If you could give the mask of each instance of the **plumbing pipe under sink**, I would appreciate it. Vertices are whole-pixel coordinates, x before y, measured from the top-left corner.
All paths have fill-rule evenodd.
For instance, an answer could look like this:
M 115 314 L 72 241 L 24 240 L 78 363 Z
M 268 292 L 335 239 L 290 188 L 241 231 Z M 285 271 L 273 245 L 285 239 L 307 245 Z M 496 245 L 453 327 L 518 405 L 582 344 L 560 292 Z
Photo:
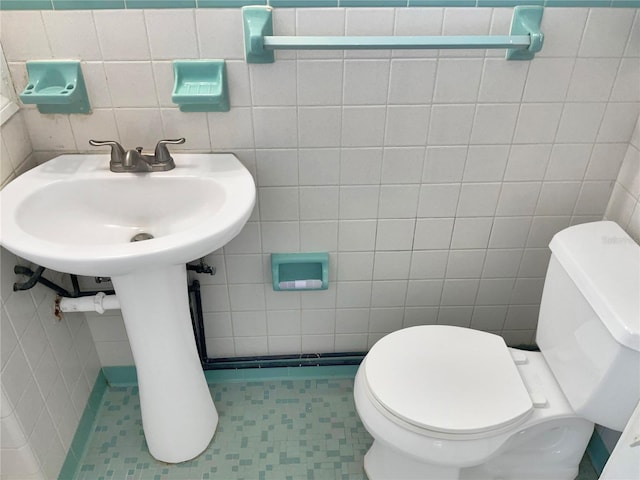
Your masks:
M 63 312 L 96 312 L 102 314 L 107 310 L 120 309 L 120 303 L 116 295 L 107 295 L 103 292 L 99 292 L 94 296 L 90 296 L 74 298 L 66 297 L 58 297 L 55 303 L 59 306 L 59 310 Z

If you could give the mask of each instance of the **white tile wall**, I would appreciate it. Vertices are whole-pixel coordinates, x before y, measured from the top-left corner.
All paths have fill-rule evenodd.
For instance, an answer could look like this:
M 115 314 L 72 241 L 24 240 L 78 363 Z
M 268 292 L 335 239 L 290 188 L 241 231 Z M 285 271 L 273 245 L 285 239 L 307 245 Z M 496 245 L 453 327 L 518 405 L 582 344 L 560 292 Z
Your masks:
M 3 138 L 3 152 L 30 144 L 42 156 L 63 151 L 90 151 L 86 141 L 92 136 L 109 136 L 131 146 L 151 148 L 160 137 L 187 136 L 186 151 L 234 151 L 256 177 L 259 204 L 241 235 L 206 259 L 219 270 L 215 277 L 201 276 L 210 357 L 366 349 L 385 332 L 415 324 L 450 323 L 500 333 L 512 344 L 533 342 L 539 293 L 549 256 L 547 244 L 553 234 L 568 225 L 601 218 L 605 210 L 638 238 L 640 216 L 637 168 L 639 133 L 629 145 L 640 107 L 639 14 L 633 9 L 546 8 L 543 21 L 545 46 L 532 62 L 505 62 L 500 51 L 280 52 L 272 65 L 247 65 L 243 62 L 240 12 L 236 9 L 89 11 L 77 12 L 3 12 L 1 39 L 17 89 L 24 87 L 24 61 L 70 55 L 81 58 L 94 110 L 90 117 L 42 116 L 31 106 L 23 108 L 29 139 L 14 144 Z M 504 34 L 511 18 L 511 8 L 315 9 L 275 9 L 275 33 L 307 35 L 376 35 Z M 232 107 L 229 113 L 180 114 L 170 100 L 173 58 L 226 58 Z M 326 292 L 273 292 L 270 283 L 269 253 L 297 251 L 330 251 L 332 284 Z M 120 316 L 88 318 L 102 365 L 131 364 L 131 356 Z M 179 16 L 182 29 L 169 41 L 161 32 Z M 81 32 L 84 42 L 65 42 L 65 32 Z

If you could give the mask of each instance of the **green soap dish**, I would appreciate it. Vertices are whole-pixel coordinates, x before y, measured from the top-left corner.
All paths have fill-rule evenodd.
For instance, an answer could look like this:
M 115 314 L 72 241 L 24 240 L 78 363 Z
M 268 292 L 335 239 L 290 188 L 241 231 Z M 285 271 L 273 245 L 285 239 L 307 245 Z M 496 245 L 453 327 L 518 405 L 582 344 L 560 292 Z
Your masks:
M 51 114 L 55 113 L 68 114 L 74 113 L 89 114 L 91 110 L 87 92 L 79 61 L 31 61 L 26 63 L 28 78 L 28 84 L 19 96 L 23 104 L 36 104 L 40 113 Z
M 230 110 L 230 106 L 226 76 L 226 66 L 224 60 L 178 60 L 173 62 L 174 74 L 174 87 L 172 95 L 172 101 L 179 105 L 180 110 L 184 112 L 225 112 Z
M 324 290 L 328 289 L 328 265 L 329 257 L 328 253 L 286 253 L 284 254 L 271 254 L 271 262 L 273 286 L 274 291 L 295 290 Z

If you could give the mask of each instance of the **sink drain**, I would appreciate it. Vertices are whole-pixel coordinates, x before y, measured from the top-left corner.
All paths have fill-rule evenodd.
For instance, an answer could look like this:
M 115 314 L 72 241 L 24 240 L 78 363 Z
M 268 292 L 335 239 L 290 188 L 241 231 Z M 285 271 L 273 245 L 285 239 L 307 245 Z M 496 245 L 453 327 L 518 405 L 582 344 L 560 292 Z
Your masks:
M 146 233 L 142 232 L 144 233 L 139 233 L 132 237 L 130 241 L 131 242 L 135 242 L 147 240 L 155 238 L 153 236 L 153 235 Z

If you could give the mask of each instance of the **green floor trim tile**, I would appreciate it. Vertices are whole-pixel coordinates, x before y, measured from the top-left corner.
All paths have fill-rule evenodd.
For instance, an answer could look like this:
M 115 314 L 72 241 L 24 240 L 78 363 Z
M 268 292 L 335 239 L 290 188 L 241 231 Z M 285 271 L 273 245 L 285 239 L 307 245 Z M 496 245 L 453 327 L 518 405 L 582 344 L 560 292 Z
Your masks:
M 59 476 L 59 480 L 71 480 L 75 478 L 79 465 L 79 461 L 86 453 L 93 430 L 94 425 L 104 397 L 108 389 L 106 378 L 101 370 L 97 377 L 90 395 L 75 433 L 69 450 L 60 472 Z
M 587 453 L 596 472 L 599 476 L 601 474 L 608 459 L 610 454 L 605 445 L 597 430 L 595 429 L 587 447 Z
M 102 371 L 106 379 L 108 385 L 112 387 L 115 386 L 137 386 L 137 374 L 135 366 L 111 366 L 107 367 L 103 367 Z

